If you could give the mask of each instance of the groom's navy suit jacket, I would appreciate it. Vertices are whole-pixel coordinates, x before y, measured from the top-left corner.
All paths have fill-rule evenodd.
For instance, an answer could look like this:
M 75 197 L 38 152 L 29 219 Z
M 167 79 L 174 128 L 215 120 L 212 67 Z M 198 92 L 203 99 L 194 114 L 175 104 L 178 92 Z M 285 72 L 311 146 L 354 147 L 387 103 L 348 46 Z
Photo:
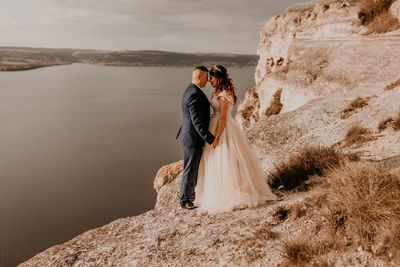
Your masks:
M 176 138 L 183 146 L 194 147 L 200 147 L 204 146 L 206 140 L 210 145 L 214 140 L 214 136 L 210 133 L 209 128 L 210 116 L 210 104 L 206 96 L 202 90 L 191 82 L 183 94 L 182 101 L 183 123 L 178 133 Z

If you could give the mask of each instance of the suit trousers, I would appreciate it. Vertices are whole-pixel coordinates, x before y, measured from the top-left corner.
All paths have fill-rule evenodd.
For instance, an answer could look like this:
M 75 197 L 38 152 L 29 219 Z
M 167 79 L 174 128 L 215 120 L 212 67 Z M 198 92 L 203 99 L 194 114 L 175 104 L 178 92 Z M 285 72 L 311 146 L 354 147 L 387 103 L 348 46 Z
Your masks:
M 191 197 L 195 193 L 194 190 L 197 183 L 198 171 L 201 158 L 203 150 L 202 146 L 193 147 L 183 146 L 184 154 L 184 167 L 181 184 L 180 193 L 180 200 L 182 203 L 190 201 Z

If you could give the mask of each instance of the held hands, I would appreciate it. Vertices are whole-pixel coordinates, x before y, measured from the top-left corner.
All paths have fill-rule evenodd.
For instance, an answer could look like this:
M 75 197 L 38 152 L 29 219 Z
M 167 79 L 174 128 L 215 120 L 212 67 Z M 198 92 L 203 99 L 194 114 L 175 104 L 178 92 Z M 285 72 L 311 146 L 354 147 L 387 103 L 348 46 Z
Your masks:
M 215 138 L 212 144 L 211 143 L 211 148 L 214 149 L 216 149 L 214 148 L 218 145 L 219 141 L 219 137 L 215 137 Z

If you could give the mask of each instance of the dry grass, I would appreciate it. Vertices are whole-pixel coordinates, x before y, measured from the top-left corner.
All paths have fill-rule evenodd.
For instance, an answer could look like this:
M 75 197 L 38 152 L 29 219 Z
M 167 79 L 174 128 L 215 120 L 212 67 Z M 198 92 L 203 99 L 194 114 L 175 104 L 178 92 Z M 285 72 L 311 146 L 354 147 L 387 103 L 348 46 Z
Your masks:
M 351 161 L 356 162 L 360 160 L 360 152 L 353 152 L 349 153 L 346 153 L 345 155 L 347 159 Z
M 277 115 L 282 110 L 283 104 L 280 102 L 281 98 L 282 88 L 281 88 L 277 90 L 273 96 L 274 97 L 273 101 L 271 101 L 270 105 L 266 111 L 266 116 L 269 117 L 273 115 Z
M 288 266 L 321 266 L 323 256 L 333 250 L 340 250 L 344 248 L 343 242 L 338 241 L 334 236 L 326 235 L 315 238 L 315 236 L 306 233 L 301 235 L 296 239 L 287 243 L 283 243 L 283 249 L 282 254 L 285 259 Z M 324 266 L 329 266 L 326 259 L 324 262 Z
M 380 0 L 375 2 L 374 0 L 364 0 L 360 1 L 361 6 L 361 10 L 358 16 L 362 24 L 366 26 L 368 30 L 364 35 L 368 35 L 374 33 L 383 33 L 392 31 L 400 28 L 400 23 L 397 18 L 393 16 L 389 9 L 391 5 L 395 0 Z
M 352 113 L 356 110 L 368 105 L 368 103 L 366 99 L 359 97 L 358 97 L 350 103 L 348 107 L 342 111 L 341 118 L 341 119 L 345 119 L 352 115 Z
M 380 132 L 386 129 L 388 125 L 394 121 L 393 118 L 388 118 L 383 120 L 379 123 L 378 128 L 379 132 Z
M 289 211 L 290 209 L 290 216 L 295 219 L 298 219 L 306 215 L 307 211 L 307 210 L 304 204 L 300 202 L 297 202 L 292 205 L 291 204 Z
M 282 186 L 284 190 L 290 190 L 304 183 L 304 181 L 308 180 L 310 176 L 317 174 L 318 175 L 322 175 L 325 169 L 338 165 L 345 157 L 345 156 L 332 148 L 316 147 L 307 147 L 297 154 L 291 156 L 288 162 L 278 165 L 268 176 L 268 183 L 272 188 L 276 189 Z
M 385 241 L 387 244 L 385 251 L 391 250 L 390 248 L 400 248 L 400 177 L 377 167 L 359 163 L 347 163 L 338 168 L 331 170 L 327 173 L 327 203 L 328 215 L 332 223 L 330 228 L 338 234 L 345 237 L 353 242 L 357 246 L 361 246 L 367 250 L 371 250 L 373 246 L 383 242 L 387 237 L 391 237 L 390 241 Z
M 367 27 L 367 32 L 364 33 L 364 35 L 368 35 L 374 33 L 383 33 L 395 30 L 400 28 L 400 23 L 397 18 L 393 16 L 389 9 L 391 5 L 395 0 L 351 0 L 347 1 L 340 1 L 347 5 L 347 3 L 353 6 L 358 6 L 360 10 L 358 16 L 361 24 Z M 336 0 L 323 0 L 324 9 L 327 9 L 331 3 L 336 2 L 341 2 Z
M 384 119 L 379 123 L 378 128 L 379 132 L 383 131 L 384 130 L 389 126 L 387 125 L 391 125 L 394 130 L 400 130 L 400 111 L 395 119 L 394 119 L 390 117 L 386 119 Z
M 355 125 L 353 125 L 347 132 L 345 139 L 347 145 L 359 144 L 365 142 L 372 140 L 373 138 L 371 134 L 370 130 L 357 124 Z
M 355 252 L 360 248 L 385 261 L 400 262 L 400 172 L 392 173 L 372 165 L 347 161 L 326 172 L 327 178 L 322 186 L 316 189 L 310 197 L 304 200 L 304 205 L 319 210 L 316 216 L 312 217 L 315 223 L 315 227 L 304 231 L 292 241 L 283 244 L 283 255 L 286 259 L 288 265 L 311 265 L 317 262 L 327 264 L 326 257 L 329 252 L 334 251 L 343 252 L 341 251 Z M 326 219 L 321 221 L 321 215 Z
M 289 206 L 279 206 L 274 209 L 272 215 L 276 224 L 278 224 L 284 221 L 289 218 L 294 219 L 298 219 L 305 216 L 307 213 L 307 209 L 311 206 L 307 203 L 303 202 L 296 202 Z
M 394 130 L 400 130 L 400 111 L 397 116 L 393 122 L 392 126 Z
M 279 222 L 285 220 L 288 216 L 290 212 L 290 209 L 286 207 L 282 206 L 280 206 L 276 208 L 273 213 L 273 217 Z
M 384 88 L 384 90 L 387 90 L 385 91 L 391 90 L 400 85 L 400 79 L 396 80 L 396 81 L 391 83 Z

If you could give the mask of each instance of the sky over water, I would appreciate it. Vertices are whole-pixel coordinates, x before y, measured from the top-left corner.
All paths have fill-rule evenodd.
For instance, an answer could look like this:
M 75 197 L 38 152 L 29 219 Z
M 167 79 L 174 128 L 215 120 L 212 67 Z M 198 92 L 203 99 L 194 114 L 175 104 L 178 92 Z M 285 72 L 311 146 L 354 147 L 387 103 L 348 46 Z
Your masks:
M 70 48 L 84 48 L 114 50 L 131 50 L 152 49 L 185 52 L 221 52 L 255 54 L 259 38 L 259 31 L 268 19 L 290 7 L 301 7 L 305 5 L 298 0 L 253 0 L 249 1 L 237 0 L 121 0 L 64 0 L 60 1 L 48 0 L 0 0 L 0 31 L 3 37 L 0 42 L 0 46 L 16 46 Z

